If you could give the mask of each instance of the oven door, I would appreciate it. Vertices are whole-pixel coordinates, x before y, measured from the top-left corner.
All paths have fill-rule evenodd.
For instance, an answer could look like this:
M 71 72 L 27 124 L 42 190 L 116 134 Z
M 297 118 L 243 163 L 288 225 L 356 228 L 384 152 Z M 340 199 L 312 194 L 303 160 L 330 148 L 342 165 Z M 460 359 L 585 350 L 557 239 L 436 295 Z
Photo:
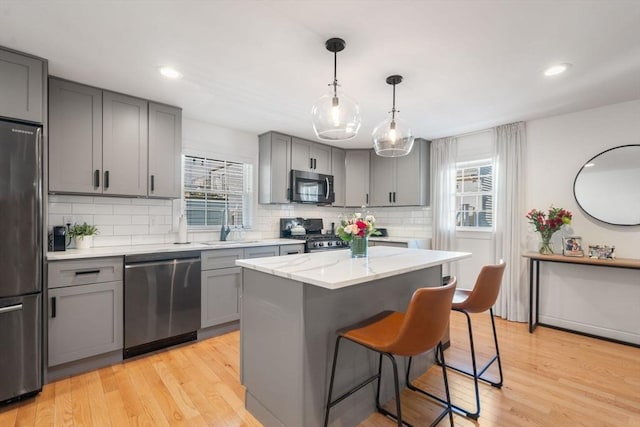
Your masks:
M 333 176 L 329 175 L 325 175 L 302 171 L 292 170 L 290 182 L 290 200 L 294 202 L 324 204 L 330 204 L 334 202 L 335 198 L 335 194 L 333 190 Z

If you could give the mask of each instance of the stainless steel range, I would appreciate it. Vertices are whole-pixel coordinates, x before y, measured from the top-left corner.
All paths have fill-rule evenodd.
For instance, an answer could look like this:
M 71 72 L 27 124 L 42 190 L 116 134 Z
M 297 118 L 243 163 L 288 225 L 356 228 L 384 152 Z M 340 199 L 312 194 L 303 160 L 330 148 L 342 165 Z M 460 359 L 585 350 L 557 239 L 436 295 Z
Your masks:
M 280 218 L 280 237 L 296 239 L 305 241 L 305 253 L 348 248 L 348 243 L 344 242 L 336 235 L 332 232 L 326 234 L 322 234 L 323 226 L 323 220 L 320 218 L 316 219 L 294 218 Z

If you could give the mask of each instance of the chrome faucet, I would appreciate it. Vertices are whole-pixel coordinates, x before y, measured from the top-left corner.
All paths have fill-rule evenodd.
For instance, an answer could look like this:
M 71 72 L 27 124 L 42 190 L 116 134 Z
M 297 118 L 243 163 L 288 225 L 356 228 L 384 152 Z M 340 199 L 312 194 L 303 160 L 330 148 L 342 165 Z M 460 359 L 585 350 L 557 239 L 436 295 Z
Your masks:
M 228 216 L 229 212 L 228 208 L 225 208 L 223 212 L 223 220 L 220 231 L 220 236 L 219 240 L 222 241 L 226 241 L 227 238 L 230 232 L 230 228 L 228 224 Z

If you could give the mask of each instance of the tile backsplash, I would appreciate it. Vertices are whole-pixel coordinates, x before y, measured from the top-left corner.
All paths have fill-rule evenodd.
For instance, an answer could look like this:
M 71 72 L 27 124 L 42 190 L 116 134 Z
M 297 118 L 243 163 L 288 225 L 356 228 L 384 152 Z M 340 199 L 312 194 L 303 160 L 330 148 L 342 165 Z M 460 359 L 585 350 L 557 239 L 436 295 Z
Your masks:
M 51 232 L 52 226 L 86 222 L 98 226 L 99 233 L 94 239 L 94 247 L 147 244 L 171 243 L 176 241 L 180 201 L 92 196 L 50 195 L 48 201 L 48 228 Z M 332 222 L 339 225 L 341 215 L 350 215 L 355 212 L 370 213 L 376 217 L 376 226 L 386 228 L 391 237 L 431 238 L 431 209 L 427 207 L 393 207 L 358 209 L 348 208 L 321 207 L 299 204 L 287 205 L 257 205 L 252 229 L 233 230 L 228 240 L 251 239 L 267 239 L 279 237 L 279 217 L 290 217 L 322 218 L 325 230 L 330 230 Z M 207 231 L 189 230 L 188 241 L 197 242 L 219 240 L 219 230 Z
M 175 241 L 172 224 L 172 200 L 164 200 L 90 196 L 50 195 L 48 199 L 48 228 L 50 232 L 53 226 L 87 222 L 97 226 L 99 233 L 94 239 L 94 247 L 145 244 L 170 243 Z

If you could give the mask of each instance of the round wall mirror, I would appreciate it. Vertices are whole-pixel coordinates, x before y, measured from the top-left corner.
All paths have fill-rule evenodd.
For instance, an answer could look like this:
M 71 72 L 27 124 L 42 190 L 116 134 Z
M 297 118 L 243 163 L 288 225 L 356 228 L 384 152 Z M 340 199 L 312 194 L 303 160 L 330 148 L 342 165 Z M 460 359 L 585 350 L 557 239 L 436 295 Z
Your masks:
M 606 150 L 589 160 L 579 171 L 574 182 L 574 195 L 577 202 L 583 211 L 597 220 L 614 225 L 640 225 L 640 145 L 625 145 Z

